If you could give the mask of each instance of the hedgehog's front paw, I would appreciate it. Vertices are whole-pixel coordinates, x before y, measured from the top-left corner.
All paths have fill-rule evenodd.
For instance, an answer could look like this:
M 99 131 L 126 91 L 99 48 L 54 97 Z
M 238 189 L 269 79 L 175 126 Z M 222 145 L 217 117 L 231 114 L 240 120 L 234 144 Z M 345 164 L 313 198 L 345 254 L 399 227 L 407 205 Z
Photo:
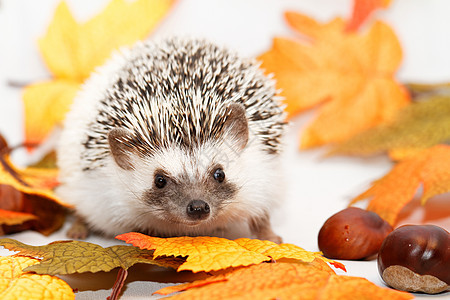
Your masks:
M 66 232 L 66 236 L 69 238 L 74 239 L 86 239 L 89 234 L 89 228 L 81 217 L 77 217 L 70 229 Z
M 278 235 L 274 234 L 267 239 L 278 244 L 281 244 L 283 242 L 282 238 Z
M 269 214 L 266 214 L 259 218 L 252 219 L 249 225 L 252 232 L 258 239 L 264 240 L 268 240 L 274 242 L 278 244 L 282 243 L 282 238 L 273 232 L 268 215 Z
M 278 244 L 280 244 L 282 243 L 282 239 L 279 235 L 275 234 L 271 229 L 270 232 L 271 233 L 266 233 L 257 235 L 257 238 L 261 240 L 268 240 Z

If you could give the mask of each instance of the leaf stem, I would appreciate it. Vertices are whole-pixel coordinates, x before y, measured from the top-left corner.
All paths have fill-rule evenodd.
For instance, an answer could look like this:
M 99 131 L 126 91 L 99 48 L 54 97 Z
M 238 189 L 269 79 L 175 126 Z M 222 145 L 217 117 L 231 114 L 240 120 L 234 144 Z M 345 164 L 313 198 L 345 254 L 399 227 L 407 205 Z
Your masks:
M 10 79 L 6 81 L 6 85 L 9 87 L 14 88 L 23 88 L 28 85 L 30 84 L 30 82 L 20 81 L 12 79 Z
M 11 165 L 5 158 L 8 155 L 13 151 L 19 148 L 24 147 L 37 147 L 37 144 L 24 143 L 17 145 L 13 147 L 9 147 L 4 139 L 0 136 L 1 137 L 0 142 L 0 164 L 6 172 L 10 174 L 17 181 L 24 186 L 29 187 L 31 187 L 31 185 L 24 181 L 21 176 Z
M 128 272 L 126 269 L 120 268 L 115 282 L 113 287 L 111 295 L 108 298 L 107 296 L 107 300 L 117 300 L 122 290 L 122 288 L 127 277 L 128 273 Z

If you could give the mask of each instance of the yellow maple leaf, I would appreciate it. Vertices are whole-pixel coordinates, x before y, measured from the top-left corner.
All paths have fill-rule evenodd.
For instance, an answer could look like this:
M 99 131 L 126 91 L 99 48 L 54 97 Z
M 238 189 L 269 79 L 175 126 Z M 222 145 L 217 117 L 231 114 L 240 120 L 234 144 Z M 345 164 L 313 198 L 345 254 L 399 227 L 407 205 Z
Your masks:
M 14 256 L 9 256 L 5 257 L 0 257 L 0 299 L 6 300 L 19 299 L 35 300 L 46 299 L 75 299 L 75 296 L 70 286 L 60 278 L 48 275 L 40 275 L 32 273 L 23 272 L 22 270 L 35 264 L 40 263 L 38 259 Z
M 53 80 L 34 83 L 24 88 L 22 97 L 24 104 L 25 139 L 27 144 L 39 144 L 51 131 L 55 125 L 60 123 L 64 118 L 75 96 L 79 89 L 81 82 L 55 79 Z
M 369 299 L 378 299 L 382 300 L 389 299 L 413 299 L 412 294 L 379 287 L 363 278 L 336 275 L 316 268 L 308 263 L 297 264 L 281 263 L 269 263 L 236 269 L 221 275 L 212 276 L 203 280 L 164 288 L 154 293 L 165 295 L 175 292 L 186 291 L 170 298 L 173 299 L 290 299 L 315 300 L 322 299 Z
M 292 12 L 287 12 L 286 17 L 288 23 L 302 36 L 296 39 L 274 38 L 272 49 L 260 56 L 262 67 L 269 73 L 274 73 L 278 85 L 282 90 L 281 95 L 285 97 L 286 108 L 289 118 L 321 103 L 317 117 L 305 130 L 301 139 L 301 147 L 306 148 L 342 141 L 364 130 L 391 119 L 395 112 L 410 102 L 409 96 L 404 88 L 393 77 L 402 57 L 400 43 L 392 30 L 386 23 L 376 22 L 363 34 L 345 31 L 345 22 L 341 19 L 337 18 L 325 24 L 321 24 L 307 16 Z
M 56 241 L 50 244 L 41 246 L 36 246 L 28 245 L 12 239 L 5 238 L 0 240 L 0 245 L 9 250 L 14 251 L 19 251 L 18 254 L 22 256 L 41 258 L 39 262 L 23 269 L 26 271 L 31 271 L 39 274 L 60 275 L 89 272 L 95 273 L 101 271 L 108 272 L 115 268 L 119 267 L 123 269 L 127 269 L 137 263 L 142 263 L 153 264 L 165 267 L 176 268 L 185 261 L 181 259 L 168 258 L 158 259 L 154 259 L 153 251 L 137 248 L 132 246 L 118 245 L 105 248 L 96 244 L 82 241 Z
M 401 161 L 395 165 L 389 173 L 380 179 L 374 182 L 370 188 L 352 200 L 350 204 L 369 198 L 371 199 L 367 208 L 368 210 L 373 211 L 392 225 L 394 225 L 398 215 L 403 207 L 412 200 L 419 187 L 423 184 L 423 191 L 421 201 L 423 206 L 428 199 L 436 195 L 442 194 L 450 191 L 450 146 L 444 145 L 438 145 L 425 150 L 414 156 Z
M 175 0 L 136 0 L 132 2 L 124 0 L 112 0 L 101 13 L 81 25 L 74 19 L 65 2 L 61 2 L 56 9 L 53 19 L 48 28 L 46 35 L 39 40 L 39 46 L 42 56 L 54 79 L 42 82 L 38 82 L 26 87 L 23 96 L 25 111 L 25 134 L 27 143 L 40 143 L 52 129 L 54 125 L 62 121 L 79 87 L 97 66 L 102 65 L 116 48 L 130 45 L 136 41 L 145 38 L 167 12 Z
M 246 266 L 276 259 L 285 258 L 296 259 L 305 262 L 311 262 L 317 259 L 321 259 L 327 262 L 331 262 L 334 266 L 346 270 L 342 264 L 326 259 L 318 252 L 310 252 L 291 244 L 283 244 L 279 245 L 273 242 L 242 238 L 234 241 L 222 238 L 205 236 L 195 237 L 186 237 L 164 238 L 151 237 L 140 233 L 131 232 L 115 237 L 118 239 L 123 240 L 136 246 L 143 249 L 155 250 L 154 255 L 156 257 L 177 256 L 186 257 L 186 262 L 179 266 L 177 270 L 189 270 L 193 272 L 205 271 L 205 272 L 221 270 L 231 267 Z
M 115 268 L 120 268 L 109 299 L 117 299 L 125 282 L 128 273 L 127 269 L 138 263 L 152 264 L 165 267 L 176 268 L 182 264 L 185 260 L 178 258 L 154 258 L 153 251 L 137 248 L 132 246 L 118 245 L 105 248 L 98 245 L 82 241 L 56 241 L 47 245 L 39 246 L 31 246 L 9 238 L 0 239 L 0 246 L 12 251 L 19 251 L 17 255 L 40 259 L 36 262 L 19 270 L 34 272 L 38 274 L 61 275 L 90 272 L 94 273 L 101 271 L 108 272 Z M 45 286 L 45 282 L 41 283 Z

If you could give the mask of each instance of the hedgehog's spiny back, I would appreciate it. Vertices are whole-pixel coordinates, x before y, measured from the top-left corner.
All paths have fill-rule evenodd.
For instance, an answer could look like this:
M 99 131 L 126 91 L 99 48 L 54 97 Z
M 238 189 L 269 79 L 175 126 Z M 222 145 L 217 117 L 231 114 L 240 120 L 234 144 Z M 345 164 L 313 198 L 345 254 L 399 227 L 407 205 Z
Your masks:
M 279 151 L 279 143 L 284 125 L 284 117 L 277 100 L 273 81 L 265 77 L 256 65 L 248 61 L 240 60 L 236 55 L 207 42 L 200 40 L 171 39 L 159 43 L 147 42 L 136 45 L 127 55 L 127 64 L 122 66 L 118 74 L 100 74 L 104 76 L 115 76 L 114 84 L 103 93 L 103 97 L 99 104 L 97 119 L 89 125 L 82 155 L 86 162 L 85 169 L 94 168 L 103 164 L 103 160 L 109 153 L 107 134 L 112 128 L 123 127 L 134 133 L 135 139 L 127 141 L 143 153 L 163 147 L 170 147 L 175 144 L 184 147 L 194 147 L 203 143 L 207 140 L 221 138 L 223 124 L 227 117 L 227 105 L 232 102 L 242 103 L 246 109 L 250 130 L 264 142 L 264 150 L 272 154 Z

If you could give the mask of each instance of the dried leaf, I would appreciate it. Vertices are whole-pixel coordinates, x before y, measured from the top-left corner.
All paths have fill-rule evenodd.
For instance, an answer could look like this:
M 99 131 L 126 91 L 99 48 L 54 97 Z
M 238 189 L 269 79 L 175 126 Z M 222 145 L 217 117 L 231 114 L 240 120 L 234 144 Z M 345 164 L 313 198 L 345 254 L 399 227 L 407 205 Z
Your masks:
M 65 212 L 68 205 L 60 201 L 54 194 L 52 190 L 57 184 L 57 175 L 58 173 L 56 169 L 19 169 L 14 166 L 7 155 L 7 145 L 5 141 L 0 151 L 0 210 L 8 211 L 8 214 L 2 214 L 0 221 L 0 228 L 3 233 L 9 233 L 31 229 L 38 231 L 45 235 L 48 235 L 61 227 L 65 218 Z
M 82 241 L 59 241 L 43 246 L 30 246 L 9 238 L 0 239 L 0 245 L 9 250 L 14 251 L 19 251 L 17 255 L 32 257 L 37 257 L 42 258 L 38 264 L 27 267 L 24 271 L 32 271 L 39 274 L 60 275 L 89 272 L 95 273 L 101 271 L 107 272 L 118 267 L 126 269 L 137 263 L 142 263 L 153 264 L 165 267 L 177 268 L 184 260 L 169 258 L 154 259 L 153 251 L 137 248 L 132 246 L 120 245 L 104 248 L 98 245 Z
M 140 249 L 132 246 L 128 246 L 120 245 L 104 248 L 98 245 L 81 241 L 57 241 L 47 245 L 41 246 L 33 246 L 27 245 L 12 239 L 0 239 L 0 246 L 12 251 L 19 251 L 17 255 L 41 259 L 34 264 L 28 266 L 22 270 L 39 274 L 60 275 L 89 272 L 95 273 L 101 271 L 108 272 L 115 268 L 120 268 L 116 280 L 112 289 L 112 294 L 108 299 L 113 300 L 117 299 L 120 294 L 128 273 L 127 269 L 137 263 L 141 263 L 152 264 L 165 267 L 176 268 L 182 264 L 184 260 L 176 258 L 154 258 L 153 251 Z
M 32 258 L 12 256 L 0 257 L 0 299 L 6 300 L 19 299 L 35 300 L 46 299 L 75 299 L 75 296 L 70 286 L 61 279 L 57 277 L 48 275 L 41 275 L 23 272 L 22 270 L 39 263 L 39 260 Z
M 330 261 L 317 252 L 309 252 L 297 246 L 289 244 L 283 244 L 279 245 L 269 241 L 264 241 L 253 239 L 239 239 L 234 241 L 222 238 L 212 237 L 186 237 L 164 238 L 151 237 L 140 233 L 131 232 L 117 236 L 116 238 L 125 241 L 143 249 L 155 250 L 154 257 L 166 257 L 171 256 L 180 257 L 186 257 L 186 262 L 179 266 L 177 270 L 189 270 L 193 272 L 205 271 L 205 272 L 221 270 L 231 267 L 246 266 L 272 260 L 272 259 L 289 258 L 295 259 L 306 262 L 311 262 L 315 259 L 321 259 L 325 261 Z M 346 270 L 343 265 L 333 261 L 335 266 Z
M 170 298 L 174 299 L 292 299 L 369 299 L 410 299 L 414 297 L 410 294 L 379 287 L 363 278 L 343 276 L 338 276 L 318 269 L 307 263 L 296 264 L 280 263 L 264 263 L 234 270 L 224 274 L 210 277 L 202 280 L 162 289 L 154 293 L 165 295 L 179 291 L 187 291 Z
M 321 103 L 316 119 L 304 130 L 300 147 L 307 148 L 342 141 L 360 132 L 391 119 L 396 112 L 410 102 L 409 96 L 403 86 L 397 83 L 394 76 L 402 57 L 402 51 L 398 40 L 391 28 L 382 22 L 376 22 L 363 34 L 345 32 L 345 22 L 337 18 L 323 25 L 306 16 L 288 11 L 286 18 L 292 28 L 302 35 L 296 39 L 275 38 L 272 49 L 260 56 L 263 68 L 269 73 L 273 72 L 287 104 L 286 110 L 290 117 Z
M 353 4 L 353 8 L 352 15 L 350 19 L 347 23 L 346 29 L 349 31 L 356 31 L 375 10 L 379 8 L 385 8 L 389 6 L 392 0 L 354 0 Z
M 432 96 L 427 99 L 423 99 L 406 107 L 398 112 L 392 121 L 386 124 L 382 124 L 374 128 L 364 132 L 338 145 L 331 150 L 330 154 L 370 155 L 379 153 L 385 151 L 390 151 L 396 159 L 401 159 L 419 152 L 434 145 L 445 142 L 450 140 L 450 96 Z
M 57 7 L 53 18 L 44 37 L 39 40 L 39 47 L 43 58 L 54 78 L 49 81 L 37 83 L 26 87 L 23 96 L 25 111 L 25 133 L 27 142 L 40 143 L 56 124 L 62 121 L 80 85 L 98 65 L 102 65 L 115 49 L 132 44 L 136 41 L 145 38 L 171 7 L 173 0 L 136 0 L 131 2 L 124 0 L 112 0 L 101 13 L 86 22 L 81 24 L 76 21 L 70 12 L 66 2 L 61 2 Z
M 396 164 L 390 172 L 382 178 L 374 182 L 369 189 L 352 200 L 352 204 L 364 199 L 371 198 L 367 209 L 375 212 L 392 225 L 394 225 L 400 211 L 406 204 L 412 200 L 418 189 L 422 184 L 423 190 L 421 201 L 423 206 L 428 199 L 436 195 L 442 194 L 450 191 L 450 146 L 442 145 L 438 145 L 421 152 L 417 155 L 406 159 Z

